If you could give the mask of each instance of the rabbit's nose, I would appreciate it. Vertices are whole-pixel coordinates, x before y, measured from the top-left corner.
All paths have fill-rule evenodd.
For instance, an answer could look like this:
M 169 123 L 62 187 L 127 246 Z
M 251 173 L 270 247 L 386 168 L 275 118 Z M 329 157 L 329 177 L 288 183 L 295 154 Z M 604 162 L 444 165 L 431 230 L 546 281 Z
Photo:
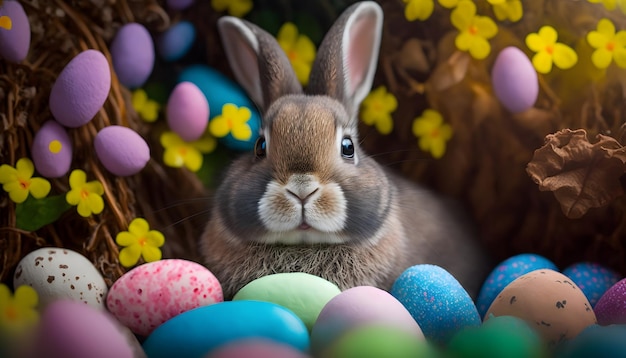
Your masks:
M 311 175 L 305 174 L 295 174 L 290 177 L 285 189 L 288 194 L 299 200 L 302 205 L 303 205 L 312 197 L 319 191 L 320 185 L 319 181 Z
M 298 199 L 303 204 L 305 204 L 308 200 L 310 198 L 316 193 L 319 191 L 319 187 L 317 187 L 311 191 L 308 190 L 304 191 L 301 190 L 297 192 L 295 192 L 289 189 L 286 189 L 288 193 Z

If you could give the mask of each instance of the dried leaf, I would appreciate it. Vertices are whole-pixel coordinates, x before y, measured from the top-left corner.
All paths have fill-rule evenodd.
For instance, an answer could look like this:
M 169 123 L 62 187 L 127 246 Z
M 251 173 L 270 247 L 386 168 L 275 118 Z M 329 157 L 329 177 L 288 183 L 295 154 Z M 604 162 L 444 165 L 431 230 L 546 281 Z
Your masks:
M 570 218 L 581 218 L 589 209 L 605 206 L 624 193 L 620 180 L 626 168 L 626 148 L 610 136 L 598 135 L 596 143 L 588 142 L 586 130 L 582 129 L 576 130 L 565 129 L 547 136 L 545 145 L 535 151 L 533 158 L 527 167 L 527 172 L 538 185 L 541 191 L 553 191 L 565 215 Z

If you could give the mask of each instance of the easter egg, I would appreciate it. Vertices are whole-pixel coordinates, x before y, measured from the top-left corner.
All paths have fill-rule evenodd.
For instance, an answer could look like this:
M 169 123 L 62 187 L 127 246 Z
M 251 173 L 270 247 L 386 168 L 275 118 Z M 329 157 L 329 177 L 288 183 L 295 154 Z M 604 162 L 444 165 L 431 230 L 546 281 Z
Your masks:
M 209 112 L 209 104 L 205 96 L 196 85 L 190 82 L 180 82 L 172 91 L 167 102 L 166 117 L 169 127 L 181 137 L 184 141 L 193 141 L 199 139 L 204 133 L 208 124 Z
M 446 351 L 453 357 L 472 357 L 495 358 L 505 357 L 510 358 L 533 358 L 546 356 L 545 348 L 541 339 L 536 331 L 520 318 L 509 316 L 502 316 L 498 317 L 492 317 L 479 327 L 470 327 L 461 331 L 454 336 L 446 347 Z
M 203 357 L 220 346 L 240 340 L 254 338 L 271 340 L 278 343 L 286 344 L 304 353 L 309 347 L 309 337 L 307 328 L 301 320 L 291 311 L 274 303 L 258 301 L 245 301 L 227 301 L 193 309 L 176 316 L 157 327 L 145 341 L 143 345 L 145 352 L 151 358 L 180 356 L 185 357 Z
M 63 69 L 52 86 L 49 99 L 50 110 L 57 121 L 64 126 L 73 128 L 82 126 L 90 121 L 102 107 L 108 96 L 111 85 L 111 75 L 108 61 L 102 53 L 96 50 L 85 50 L 73 58 Z
M 457 332 L 465 327 L 478 326 L 481 322 L 478 312 L 469 294 L 451 274 L 439 266 L 423 264 L 413 266 L 404 271 L 396 280 L 391 289 L 391 294 L 404 305 L 421 328 L 426 339 L 443 345 Z
M 80 302 L 62 300 L 53 302 L 46 308 L 41 316 L 40 321 L 31 346 L 34 351 L 31 357 L 60 357 L 69 358 L 98 357 L 108 357 L 131 358 L 135 357 L 134 348 L 127 335 L 122 332 L 123 327 L 116 322 L 106 311 L 95 309 Z
M 167 259 L 144 264 L 129 271 L 120 277 L 111 287 L 107 296 L 107 308 L 116 318 L 135 333 L 146 337 L 158 326 L 176 315 L 198 307 L 210 305 L 223 300 L 221 285 L 210 271 L 200 264 L 190 261 L 179 259 Z
M 355 328 L 347 332 L 338 339 L 319 356 L 327 358 L 341 358 L 348 357 L 371 358 L 387 357 L 402 358 L 410 358 L 419 357 L 423 358 L 438 357 L 435 350 L 426 341 L 415 339 L 414 335 L 402 329 L 385 326 L 381 327 L 375 326 L 365 326 Z
M 310 356 L 286 344 L 274 342 L 270 340 L 253 339 L 246 339 L 229 343 L 218 348 L 209 353 L 205 358 L 247 358 L 251 357 L 258 358 L 306 358 Z
M 553 347 L 565 340 L 573 338 L 585 328 L 596 323 L 596 317 L 589 302 L 582 291 L 566 276 L 556 271 L 547 269 L 539 269 L 520 276 L 503 289 L 488 310 L 484 320 L 488 320 L 493 316 L 513 316 L 523 319 L 537 331 L 549 347 Z
M 626 326 L 622 325 L 613 325 L 607 326 L 591 325 L 583 330 L 580 334 L 570 341 L 565 344 L 565 346 L 558 350 L 554 356 L 558 358 L 580 358 L 599 357 L 626 358 Z
M 332 298 L 338 295 L 341 291 L 338 286 L 320 277 L 305 273 L 299 272 L 293 272 L 291 273 L 281 273 L 265 276 L 252 281 L 240 289 L 233 298 L 233 300 L 254 300 L 272 302 L 287 308 L 294 312 L 305 324 L 310 331 L 322 309 Z
M 529 253 L 513 256 L 503 261 L 496 266 L 488 276 L 482 286 L 476 301 L 479 314 L 482 318 L 493 301 L 502 290 L 517 277 L 538 269 L 546 269 L 557 270 L 556 266 L 553 262 L 542 256 Z
M 18 63 L 26 58 L 30 46 L 31 38 L 31 33 L 30 24 L 27 15 L 24 10 L 19 1 L 6 0 L 0 6 L 0 20 L 4 26 L 0 26 L 0 57 L 10 62 Z
M 110 125 L 100 130 L 97 134 L 94 140 L 94 146 L 97 157 L 105 168 L 110 172 L 119 176 L 129 176 L 137 173 L 144 168 L 147 163 L 150 159 L 150 150 L 148 145 L 142 137 L 130 128 L 122 126 Z
M 185 21 L 180 21 L 169 28 L 159 36 L 156 45 L 158 53 L 163 60 L 170 62 L 179 60 L 186 55 L 194 43 L 196 36 L 196 31 L 194 26 L 191 22 Z
M 403 330 L 413 335 L 414 339 L 425 340 L 421 329 L 409 312 L 397 299 L 384 290 L 370 286 L 359 286 L 345 290 L 331 299 L 323 308 L 314 324 L 311 334 L 311 344 L 313 352 L 320 352 L 329 346 L 336 339 L 349 330 L 366 325 L 387 326 Z
M 600 298 L 594 307 L 594 310 L 598 320 L 598 323 L 602 325 L 617 324 L 626 324 L 626 279 L 622 279 L 609 288 Z
M 491 74 L 493 90 L 495 95 L 503 106 L 512 113 L 517 113 L 522 112 L 532 107 L 537 99 L 539 88 L 537 74 L 531 62 L 525 53 L 516 47 L 511 46 L 503 49 L 497 56 L 492 69 Z
M 67 249 L 48 247 L 32 251 L 21 259 L 15 270 L 13 283 L 14 287 L 29 285 L 37 291 L 41 305 L 44 306 L 53 301 L 67 299 L 79 301 L 96 308 L 104 309 L 105 305 L 104 301 L 107 293 L 107 286 L 101 274 L 89 260 L 77 252 Z
M 246 122 L 252 135 L 248 139 L 242 140 L 236 139 L 230 131 L 226 136 L 218 137 L 219 141 L 231 149 L 239 151 L 246 151 L 253 150 L 256 139 L 258 135 L 261 121 L 260 116 L 254 104 L 245 93 L 240 86 L 216 70 L 207 66 L 201 65 L 195 65 L 186 68 L 179 76 L 178 81 L 182 82 L 186 81 L 194 83 L 204 94 L 209 103 L 211 109 L 210 120 L 213 120 L 221 115 L 225 105 L 232 104 L 239 108 L 247 108 L 250 112 L 250 117 Z
M 195 0 L 167 0 L 166 3 L 168 7 L 169 8 L 173 10 L 183 10 L 187 8 L 193 4 Z
M 562 270 L 562 273 L 570 278 L 583 292 L 593 307 L 605 292 L 620 279 L 620 275 L 616 272 L 597 263 L 585 262 L 579 262 L 581 263 L 576 263 Z
M 121 27 L 116 34 L 110 46 L 110 51 L 115 72 L 120 82 L 127 87 L 132 88 L 136 88 L 142 86 L 147 80 L 152 72 L 155 60 L 155 55 L 154 44 L 151 36 L 147 29 L 142 25 L 137 23 L 128 23 Z
M 49 120 L 44 123 L 35 135 L 31 148 L 32 158 L 36 169 L 42 176 L 50 178 L 57 178 L 66 174 L 70 169 L 72 158 L 72 142 L 64 127 L 53 120 Z

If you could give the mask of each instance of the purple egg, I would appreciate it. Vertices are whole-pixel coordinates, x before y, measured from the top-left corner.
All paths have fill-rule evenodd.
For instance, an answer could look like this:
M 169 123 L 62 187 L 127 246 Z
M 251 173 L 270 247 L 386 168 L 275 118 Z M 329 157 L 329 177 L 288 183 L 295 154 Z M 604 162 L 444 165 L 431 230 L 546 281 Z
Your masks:
M 110 50 L 114 69 L 121 83 L 130 88 L 136 88 L 142 86 L 147 80 L 152 72 L 155 60 L 154 45 L 151 35 L 143 25 L 136 23 L 128 23 L 119 29 L 110 46 Z
M 572 279 L 577 286 L 582 290 L 592 306 L 594 306 L 602 295 L 621 278 L 618 273 L 608 268 L 596 263 L 588 262 L 578 262 L 564 269 L 562 273 Z
M 187 8 L 193 4 L 195 0 L 168 0 L 166 1 L 168 8 L 169 8 L 173 10 L 183 10 Z
M 0 27 L 0 56 L 10 62 L 18 63 L 25 59 L 28 53 L 31 39 L 31 30 L 28 18 L 21 4 L 17 1 L 6 0 L 0 8 L 0 17 L 8 17 L 11 23 L 10 30 L 4 27 Z
M 87 123 L 94 117 L 104 104 L 108 96 L 111 84 L 110 69 L 107 59 L 102 53 L 96 50 L 86 50 L 74 57 L 63 69 L 56 80 L 51 90 L 49 101 L 50 109 L 55 119 L 64 126 L 73 128 L 81 126 Z
M 169 127 L 181 137 L 184 141 L 193 141 L 199 139 L 204 132 L 208 124 L 209 114 L 209 104 L 203 92 L 194 84 L 190 82 L 180 82 L 173 90 L 168 99 L 166 111 L 166 116 Z
M 505 47 L 498 55 L 493 66 L 491 74 L 492 79 L 493 91 L 503 106 L 513 113 L 520 113 L 532 107 L 536 101 L 539 89 L 537 74 L 531 62 L 526 55 L 519 49 L 515 47 Z
M 71 140 L 64 127 L 53 120 L 46 121 L 36 134 L 34 138 L 31 150 L 33 162 L 38 173 L 47 178 L 57 178 L 66 174 L 70 169 L 72 158 L 72 145 Z
M 616 283 L 603 294 L 594 307 L 594 311 L 599 324 L 601 325 L 622 324 L 626 324 L 626 278 Z
M 185 56 L 195 41 L 196 33 L 194 25 L 188 21 L 181 21 L 168 29 L 159 36 L 157 43 L 157 49 L 161 57 L 166 61 L 175 61 Z
M 98 158 L 105 168 L 112 173 L 119 176 L 125 176 L 134 175 L 144 168 L 150 158 L 150 151 L 149 147 L 143 138 L 133 130 L 129 128 L 121 126 L 111 125 L 99 131 L 94 141 L 95 150 Z

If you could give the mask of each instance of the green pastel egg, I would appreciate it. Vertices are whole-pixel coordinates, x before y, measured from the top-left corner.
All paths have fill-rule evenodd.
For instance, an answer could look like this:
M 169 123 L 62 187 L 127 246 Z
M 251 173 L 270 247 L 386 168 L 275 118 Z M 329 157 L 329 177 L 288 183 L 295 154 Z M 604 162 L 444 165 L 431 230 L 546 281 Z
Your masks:
M 320 277 L 300 272 L 293 273 L 282 273 L 265 276 L 257 279 L 249 283 L 239 290 L 233 298 L 233 301 L 238 300 L 251 300 L 271 302 L 289 309 L 295 313 L 305 324 L 310 331 L 313 326 L 322 309 L 330 300 L 341 292 L 338 286 Z

